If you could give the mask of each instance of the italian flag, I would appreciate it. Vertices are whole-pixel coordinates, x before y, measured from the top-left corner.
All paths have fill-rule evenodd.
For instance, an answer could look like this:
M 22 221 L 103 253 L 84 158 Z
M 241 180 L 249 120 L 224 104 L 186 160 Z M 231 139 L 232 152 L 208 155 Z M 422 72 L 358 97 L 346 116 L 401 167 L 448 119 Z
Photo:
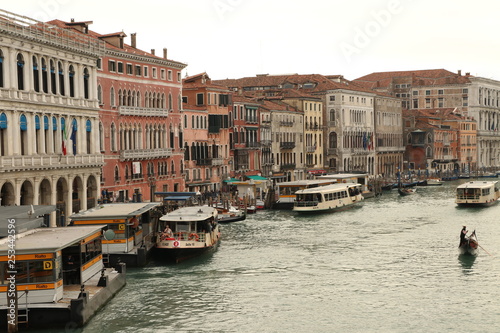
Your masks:
M 69 132 L 65 129 L 67 128 L 66 123 L 63 130 L 62 145 L 62 151 L 63 155 L 67 155 L 67 148 L 71 146 L 71 142 L 72 128 L 72 124 L 68 126 L 71 126 Z

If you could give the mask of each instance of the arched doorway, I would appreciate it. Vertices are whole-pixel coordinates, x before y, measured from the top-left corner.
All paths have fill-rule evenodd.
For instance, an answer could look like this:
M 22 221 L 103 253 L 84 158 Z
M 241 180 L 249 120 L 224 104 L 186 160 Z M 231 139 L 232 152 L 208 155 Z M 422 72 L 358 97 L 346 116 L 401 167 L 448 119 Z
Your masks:
M 88 177 L 87 184 L 87 192 L 86 196 L 87 200 L 87 210 L 96 206 L 97 198 L 97 185 L 96 178 L 92 175 Z
M 81 209 L 81 200 L 84 198 L 83 183 L 80 177 L 78 176 L 74 178 L 72 185 L 72 213 L 78 213 Z
M 15 191 L 13 186 L 11 183 L 7 182 L 2 187 L 0 193 L 0 202 L 2 206 L 7 206 L 14 205 L 16 204 L 15 199 Z
M 61 178 L 57 180 L 56 191 L 56 205 L 57 209 L 56 214 L 57 215 L 56 222 L 57 226 L 64 226 L 66 222 L 66 216 L 69 214 L 66 210 L 66 200 L 68 192 L 68 185 L 66 179 Z
M 26 180 L 27 181 L 24 181 L 21 187 L 20 200 L 20 204 L 23 205 L 32 205 L 34 201 L 34 192 L 32 183 L 30 181 Z
M 42 205 L 50 205 L 52 201 L 51 198 L 52 196 L 50 182 L 46 179 L 45 179 L 40 183 L 39 194 L 39 204 Z

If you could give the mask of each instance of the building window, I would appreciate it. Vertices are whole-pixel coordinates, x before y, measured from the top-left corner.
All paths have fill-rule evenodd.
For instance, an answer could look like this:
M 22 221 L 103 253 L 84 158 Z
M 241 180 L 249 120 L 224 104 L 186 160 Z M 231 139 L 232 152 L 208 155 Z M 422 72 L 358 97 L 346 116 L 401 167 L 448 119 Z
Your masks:
M 468 93 L 468 89 L 466 88 L 464 88 L 462 92 L 463 94 L 467 94 Z
M 70 65 L 69 70 L 69 93 L 70 97 L 75 97 L 75 71 L 73 65 Z
M 102 89 L 101 85 L 100 84 L 97 89 L 97 93 L 98 101 L 100 105 L 103 105 Z
M 152 68 L 152 76 L 153 78 L 157 78 L 157 68 Z
M 430 108 L 431 107 L 430 98 L 426 98 L 425 100 L 426 108 Z
M 116 62 L 112 60 L 109 60 L 108 63 L 108 70 L 111 72 L 115 72 L 116 70 Z
M 165 69 L 161 69 L 161 77 L 159 77 L 163 80 L 165 80 L 166 74 L 166 73 Z
M 444 100 L 443 98 L 439 98 L 438 101 L 438 107 L 440 108 L 444 107 Z
M 58 62 L 58 69 L 59 87 L 59 91 L 60 95 L 64 96 L 65 94 L 65 88 L 64 81 L 65 83 L 64 76 L 64 70 L 61 62 Z
M 430 90 L 426 90 L 425 93 L 425 95 L 430 95 Z
M 197 96 L 197 105 L 204 105 L 204 97 L 203 93 L 199 93 L 195 96 Z
M 145 77 L 148 77 L 149 73 L 148 75 L 148 67 L 146 66 L 144 66 L 143 70 L 145 71 L 143 72 Z
M 463 97 L 463 103 L 462 101 L 463 106 L 468 106 L 468 97 Z
M 414 91 L 411 93 L 415 96 L 419 95 L 418 94 L 418 91 Z
M 167 73 L 168 77 L 168 81 L 172 81 L 172 71 L 170 70 L 169 69 Z
M 438 89 L 438 94 L 441 95 L 445 94 L 444 93 L 444 90 L 440 89 L 439 91 Z
M 181 82 L 181 74 L 179 71 L 177 74 L 177 81 L 180 82 Z
M 123 69 L 123 64 L 122 62 L 118 62 L 117 65 L 117 72 L 119 73 L 123 73 L 124 67 Z
M 83 83 L 84 97 L 85 99 L 89 99 L 89 76 L 90 78 L 89 72 L 87 68 L 84 68 L 83 79 Z
M 418 99 L 413 99 L 413 107 L 414 109 L 418 109 Z
M 136 65 L 135 68 L 135 75 L 137 76 L 141 76 L 141 67 L 140 65 Z
M 110 106 L 114 107 L 115 105 L 116 107 L 115 100 L 115 91 L 113 87 L 111 87 L 110 92 Z
M 133 73 L 133 68 L 132 64 L 127 64 L 126 67 L 126 74 L 132 75 Z

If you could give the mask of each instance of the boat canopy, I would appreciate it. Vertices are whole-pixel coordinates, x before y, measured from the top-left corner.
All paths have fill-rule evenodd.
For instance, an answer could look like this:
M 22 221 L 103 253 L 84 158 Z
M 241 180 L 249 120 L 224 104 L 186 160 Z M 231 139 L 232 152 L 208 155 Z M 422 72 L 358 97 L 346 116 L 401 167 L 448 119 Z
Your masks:
M 196 192 L 155 192 L 155 195 L 163 197 L 163 200 L 168 201 L 185 201 L 197 196 L 200 193 Z

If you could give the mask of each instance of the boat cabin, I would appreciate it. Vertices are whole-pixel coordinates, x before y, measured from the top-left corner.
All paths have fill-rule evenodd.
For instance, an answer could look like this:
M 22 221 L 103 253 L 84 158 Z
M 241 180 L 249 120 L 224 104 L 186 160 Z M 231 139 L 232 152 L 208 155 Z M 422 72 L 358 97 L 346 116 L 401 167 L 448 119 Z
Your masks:
M 7 306 L 7 293 L 11 288 L 12 277 L 15 276 L 15 283 L 20 301 L 31 304 L 38 303 L 49 303 L 56 302 L 63 297 L 63 285 L 74 284 L 80 285 L 84 283 L 96 274 L 103 268 L 101 240 L 103 226 L 82 226 L 71 228 L 38 228 L 16 234 L 12 233 L 7 237 L 0 240 L 0 306 Z
M 105 233 L 112 236 L 103 238 L 103 251 L 107 263 L 108 260 L 113 264 L 120 260 L 130 266 L 141 266 L 146 264 L 145 258 L 137 259 L 127 257 L 126 253 L 135 256 L 141 251 L 145 249 L 146 253 L 155 245 L 151 240 L 157 227 L 157 219 L 163 214 L 156 209 L 161 205 L 160 201 L 151 203 L 122 203 L 104 204 L 86 211 L 80 212 L 71 216 L 70 218 L 72 226 L 90 225 L 105 225 L 107 230 L 113 231 Z

